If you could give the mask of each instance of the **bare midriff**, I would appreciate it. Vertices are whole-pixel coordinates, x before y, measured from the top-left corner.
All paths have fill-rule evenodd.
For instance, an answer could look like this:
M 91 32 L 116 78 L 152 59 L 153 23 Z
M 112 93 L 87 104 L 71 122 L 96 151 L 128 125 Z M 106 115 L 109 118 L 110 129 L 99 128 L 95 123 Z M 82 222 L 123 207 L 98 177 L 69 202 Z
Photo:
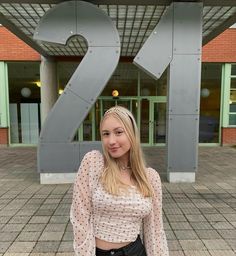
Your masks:
M 105 241 L 100 239 L 96 237 L 95 239 L 96 243 L 96 247 L 100 249 L 105 250 L 118 249 L 127 245 L 131 243 L 131 242 L 115 243 Z

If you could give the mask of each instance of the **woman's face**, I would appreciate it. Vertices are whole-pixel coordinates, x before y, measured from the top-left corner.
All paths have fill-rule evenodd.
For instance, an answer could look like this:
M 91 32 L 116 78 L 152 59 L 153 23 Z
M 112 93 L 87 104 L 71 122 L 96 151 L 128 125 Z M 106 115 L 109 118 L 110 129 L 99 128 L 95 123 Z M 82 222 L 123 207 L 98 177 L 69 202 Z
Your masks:
M 112 116 L 107 116 L 103 121 L 101 127 L 101 136 L 104 147 L 110 155 L 112 157 L 120 160 L 127 163 L 127 162 L 129 158 L 129 153 L 131 145 L 126 133 L 123 125 L 119 120 Z

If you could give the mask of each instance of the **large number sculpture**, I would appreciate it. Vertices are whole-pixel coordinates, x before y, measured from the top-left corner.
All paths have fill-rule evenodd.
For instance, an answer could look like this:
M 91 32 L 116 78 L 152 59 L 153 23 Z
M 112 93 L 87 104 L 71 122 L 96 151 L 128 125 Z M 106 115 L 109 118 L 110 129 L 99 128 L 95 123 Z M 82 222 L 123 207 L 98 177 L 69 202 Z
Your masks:
M 76 171 L 82 156 L 91 148 L 100 147 L 99 142 L 72 142 L 75 133 L 111 76 L 118 63 L 120 52 L 120 42 L 117 30 L 108 16 L 98 8 L 90 3 L 79 1 L 72 1 L 62 3 L 48 11 L 43 17 L 36 30 L 34 39 L 55 43 L 65 44 L 72 35 L 82 35 L 88 42 L 88 51 L 68 83 L 63 94 L 58 100 L 49 114 L 42 128 L 38 149 L 38 163 L 39 173 L 48 175 L 49 181 L 51 173 L 72 173 Z M 134 63 L 156 78 L 160 77 L 164 70 L 169 66 L 168 74 L 167 131 L 167 172 L 169 181 L 194 181 L 197 167 L 197 150 L 198 140 L 200 81 L 201 65 L 202 3 L 174 3 L 169 7 L 135 58 Z
M 73 138 L 79 126 L 83 121 L 87 114 L 113 73 L 118 63 L 120 54 L 120 40 L 117 30 L 108 16 L 101 10 L 94 5 L 86 2 L 78 1 L 71 1 L 62 3 L 49 10 L 42 18 L 35 32 L 34 39 L 54 43 L 66 44 L 67 40 L 72 36 L 77 35 L 83 36 L 86 40 L 88 45 L 88 49 L 86 54 L 67 84 L 63 93 L 59 98 L 48 115 L 44 123 L 41 133 L 38 146 L 38 169 L 41 174 L 45 174 L 49 180 L 52 173 L 71 173 L 76 171 L 81 158 L 85 152 L 92 148 L 99 147 L 99 143 L 93 142 L 89 143 L 81 142 L 73 142 Z

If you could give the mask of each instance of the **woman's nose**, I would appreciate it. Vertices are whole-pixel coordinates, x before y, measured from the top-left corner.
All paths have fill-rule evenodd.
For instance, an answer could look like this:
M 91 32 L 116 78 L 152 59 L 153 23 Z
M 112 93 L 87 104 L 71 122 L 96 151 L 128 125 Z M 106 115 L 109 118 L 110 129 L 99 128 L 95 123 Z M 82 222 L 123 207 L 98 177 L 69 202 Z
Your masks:
M 114 144 L 116 142 L 114 134 L 110 134 L 109 139 L 109 144 Z

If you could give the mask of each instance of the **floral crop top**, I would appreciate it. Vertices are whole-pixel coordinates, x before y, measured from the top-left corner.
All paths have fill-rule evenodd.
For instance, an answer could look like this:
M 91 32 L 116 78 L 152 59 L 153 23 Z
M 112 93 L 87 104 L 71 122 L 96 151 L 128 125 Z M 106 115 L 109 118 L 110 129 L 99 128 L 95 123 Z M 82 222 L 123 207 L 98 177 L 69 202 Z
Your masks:
M 139 233 L 140 234 L 146 249 L 147 256 L 169 256 L 166 238 L 163 227 L 162 218 L 162 195 L 161 182 L 158 174 L 153 168 L 147 168 L 147 175 L 150 182 L 154 189 L 155 193 L 154 198 L 145 198 L 137 191 L 135 187 L 131 187 L 129 195 L 114 196 L 107 193 L 99 182 L 99 178 L 104 166 L 103 157 L 99 151 L 93 150 L 85 155 L 81 163 L 74 185 L 73 196 L 70 214 L 70 219 L 73 227 L 74 237 L 74 248 L 76 256 L 95 256 L 95 236 L 103 240 L 113 242 L 119 242 L 134 241 Z

